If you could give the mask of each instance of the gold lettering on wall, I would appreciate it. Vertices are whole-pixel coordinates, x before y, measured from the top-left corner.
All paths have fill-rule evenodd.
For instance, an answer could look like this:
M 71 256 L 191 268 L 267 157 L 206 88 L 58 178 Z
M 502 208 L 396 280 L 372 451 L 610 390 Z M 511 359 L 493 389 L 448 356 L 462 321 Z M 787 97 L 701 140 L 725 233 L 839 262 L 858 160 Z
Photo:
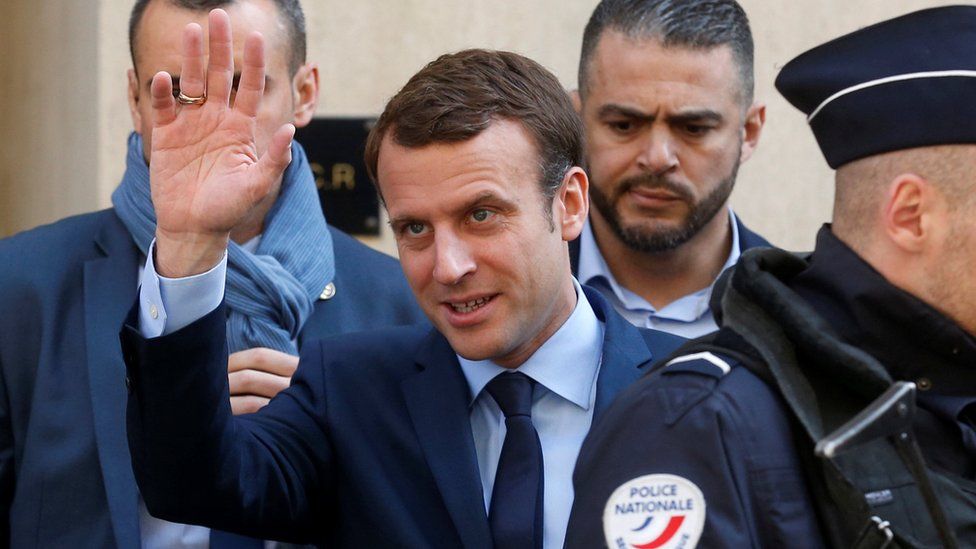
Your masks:
M 322 189 L 325 184 L 324 173 L 325 175 L 325 170 L 322 165 L 316 162 L 312 162 L 310 165 L 312 171 L 315 177 L 315 184 L 318 189 Z
M 346 163 L 337 163 L 332 166 L 331 181 L 325 179 L 326 170 L 321 164 L 313 162 L 310 167 L 315 177 L 316 187 L 320 189 L 327 186 L 332 190 L 341 190 L 344 188 L 350 191 L 355 190 L 356 186 L 356 171 L 353 165 Z
M 339 190 L 344 186 L 350 191 L 354 190 L 356 186 L 355 175 L 355 169 L 353 165 L 346 163 L 338 163 L 333 165 L 332 170 L 332 182 L 331 182 L 333 190 Z

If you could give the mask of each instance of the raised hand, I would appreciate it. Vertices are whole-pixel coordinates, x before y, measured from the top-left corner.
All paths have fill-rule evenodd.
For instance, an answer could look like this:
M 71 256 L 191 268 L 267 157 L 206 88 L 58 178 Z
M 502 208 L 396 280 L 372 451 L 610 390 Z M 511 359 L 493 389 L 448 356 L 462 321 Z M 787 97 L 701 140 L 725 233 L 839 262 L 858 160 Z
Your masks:
M 151 84 L 153 123 L 150 164 L 152 198 L 157 217 L 156 270 L 165 277 L 182 277 L 206 271 L 219 262 L 227 245 L 229 232 L 269 193 L 291 160 L 290 144 L 295 130 L 291 124 L 284 125 L 273 136 L 265 154 L 259 159 L 255 144 L 256 116 L 264 91 L 264 47 L 262 35 L 256 32 L 246 38 L 240 79 L 233 107 L 230 103 L 234 72 L 232 33 L 228 14 L 217 8 L 209 15 L 209 64 L 205 61 L 202 29 L 195 23 L 188 24 L 183 33 L 183 57 L 180 80 L 181 100 L 174 99 L 172 79 L 167 72 L 156 73 Z M 190 104 L 187 98 L 205 98 L 201 104 Z

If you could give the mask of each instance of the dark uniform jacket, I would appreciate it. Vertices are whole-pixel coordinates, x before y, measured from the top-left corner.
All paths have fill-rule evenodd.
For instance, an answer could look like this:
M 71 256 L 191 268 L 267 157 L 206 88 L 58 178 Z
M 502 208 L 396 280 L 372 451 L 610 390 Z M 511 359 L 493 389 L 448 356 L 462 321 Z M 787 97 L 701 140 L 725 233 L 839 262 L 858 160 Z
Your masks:
M 935 491 L 961 547 L 976 544 L 976 447 L 971 417 L 976 399 L 976 342 L 948 317 L 889 283 L 825 228 L 818 237 L 817 251 L 807 260 L 775 249 L 746 253 L 714 307 L 723 328 L 707 342 L 718 357 L 736 357 L 745 351 L 765 367 L 767 383 L 733 361 L 726 374 L 707 368 L 708 361 L 678 361 L 655 371 L 622 396 L 585 443 L 577 471 L 577 500 L 568 537 L 584 547 L 603 541 L 604 507 L 612 491 L 632 478 L 653 473 L 676 472 L 701 487 L 707 504 L 701 542 L 703 547 L 764 546 L 809 546 L 821 543 L 820 536 L 833 546 L 847 546 L 864 533 L 862 519 L 869 515 L 889 524 L 897 546 L 937 547 L 942 545 L 910 473 L 892 456 L 890 439 L 880 439 L 829 462 L 813 457 L 812 444 L 873 401 L 894 380 L 915 381 L 921 389 L 914 429 Z M 792 440 L 797 450 L 793 457 L 766 468 L 767 478 L 748 477 L 753 463 L 788 454 Z M 682 420 L 673 422 L 674 402 L 682 402 Z M 838 485 L 859 497 L 843 502 Z M 709 487 L 725 483 L 736 488 L 717 491 Z M 729 513 L 742 507 L 753 512 Z M 835 470 L 847 476 L 839 482 Z M 822 535 L 814 530 L 818 519 Z

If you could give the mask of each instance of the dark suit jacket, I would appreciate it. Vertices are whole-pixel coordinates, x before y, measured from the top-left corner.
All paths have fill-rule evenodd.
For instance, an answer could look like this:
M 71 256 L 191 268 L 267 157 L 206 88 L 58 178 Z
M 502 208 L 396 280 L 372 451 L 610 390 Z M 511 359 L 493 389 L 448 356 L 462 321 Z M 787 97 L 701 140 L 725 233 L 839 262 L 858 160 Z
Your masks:
M 133 326 L 135 309 L 121 337 L 131 380 L 128 412 L 130 445 L 136 476 L 150 512 L 168 520 L 197 523 L 265 538 L 320 543 L 335 547 L 492 548 L 469 415 L 469 389 L 455 354 L 446 339 L 431 327 L 406 327 L 329 339 L 306 347 L 292 386 L 255 415 L 232 417 L 227 403 L 226 356 L 221 308 L 176 333 L 146 341 Z M 667 356 L 682 339 L 659 332 L 638 330 L 619 317 L 594 290 L 586 293 L 597 315 L 606 321 L 602 366 L 598 378 L 594 423 L 616 394 L 637 378 L 654 357 Z
M 124 431 L 125 389 L 124 366 L 118 342 L 118 328 L 136 296 L 141 255 L 113 210 L 107 210 L 71 218 L 0 241 L 0 547 L 8 541 L 15 547 L 140 547 L 136 487 Z M 411 323 L 423 318 L 395 260 L 369 249 L 332 228 L 337 269 L 335 298 L 318 301 L 300 339 L 389 325 Z
M 736 222 L 739 233 L 740 252 L 756 247 L 771 247 L 772 245 L 764 238 L 746 227 L 737 216 Z M 571 265 L 574 276 L 578 274 L 580 245 L 580 239 L 578 238 L 569 243 Z

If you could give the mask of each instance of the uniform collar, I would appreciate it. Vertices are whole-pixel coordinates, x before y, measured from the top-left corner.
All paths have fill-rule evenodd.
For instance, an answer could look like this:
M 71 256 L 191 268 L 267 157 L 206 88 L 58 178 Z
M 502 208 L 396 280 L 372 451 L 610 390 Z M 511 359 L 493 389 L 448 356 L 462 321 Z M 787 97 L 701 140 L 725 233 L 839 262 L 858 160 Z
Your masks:
M 604 327 L 595 314 L 578 282 L 573 279 L 578 302 L 567 321 L 517 370 L 525 374 L 550 391 L 587 411 L 592 405 L 593 385 L 596 380 L 601 358 Z M 488 360 L 473 361 L 457 356 L 471 392 L 472 404 L 491 379 L 508 370 Z
M 590 222 L 586 222 L 580 238 L 579 265 L 578 272 L 580 281 L 584 284 L 609 290 L 617 301 L 624 309 L 654 315 L 655 317 L 682 322 L 694 322 L 709 313 L 709 306 L 713 285 L 681 297 L 658 311 L 645 299 L 618 283 L 597 246 Z M 730 207 L 728 211 L 732 237 L 731 249 L 721 272 L 735 265 L 741 254 L 739 229 L 735 214 Z
M 788 284 L 820 313 L 843 340 L 866 351 L 880 361 L 894 378 L 916 382 L 922 391 L 941 394 L 976 395 L 976 340 L 953 321 L 932 307 L 910 294 L 894 286 L 832 233 L 828 224 L 818 234 L 816 249 L 811 257 L 809 266 Z

